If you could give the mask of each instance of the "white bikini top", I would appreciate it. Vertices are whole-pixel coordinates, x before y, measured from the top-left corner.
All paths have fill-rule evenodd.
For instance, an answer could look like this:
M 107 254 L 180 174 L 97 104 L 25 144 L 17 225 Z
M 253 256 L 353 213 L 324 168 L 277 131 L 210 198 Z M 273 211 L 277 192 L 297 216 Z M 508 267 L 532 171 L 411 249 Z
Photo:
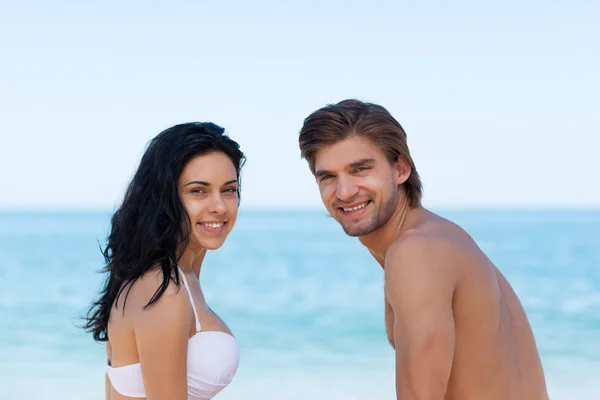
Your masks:
M 238 368 L 240 348 L 238 343 L 234 337 L 226 333 L 218 331 L 201 331 L 201 327 L 194 302 L 184 273 L 179 269 L 194 312 L 197 333 L 189 339 L 188 344 L 187 364 L 188 400 L 201 400 L 210 399 L 217 394 L 230 383 Z M 118 367 L 107 366 L 107 373 L 112 385 L 116 391 L 125 396 L 136 398 L 142 398 L 146 397 L 140 362 Z

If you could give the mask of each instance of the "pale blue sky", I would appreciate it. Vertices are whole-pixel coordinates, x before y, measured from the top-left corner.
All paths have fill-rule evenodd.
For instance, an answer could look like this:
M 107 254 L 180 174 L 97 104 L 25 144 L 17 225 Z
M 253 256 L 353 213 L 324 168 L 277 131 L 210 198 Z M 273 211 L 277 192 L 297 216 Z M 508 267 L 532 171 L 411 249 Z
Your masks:
M 600 206 L 600 162 L 596 156 L 600 145 L 600 23 L 600 7 L 596 1 L 506 1 L 486 5 L 473 1 L 425 1 L 418 4 L 395 1 L 338 1 L 320 2 L 311 0 L 289 5 L 274 1 L 204 2 L 130 1 L 126 2 L 22 1 L 0 3 L 1 72 L 0 77 L 0 208 L 111 208 L 118 203 L 148 140 L 170 125 L 195 120 L 212 121 L 225 127 L 249 157 L 243 177 L 243 204 L 254 207 L 321 207 L 317 187 L 304 161 L 299 158 L 297 135 L 304 117 L 323 105 L 351 97 L 376 102 L 388 108 L 406 129 L 414 158 L 425 185 L 425 205 L 433 207 Z

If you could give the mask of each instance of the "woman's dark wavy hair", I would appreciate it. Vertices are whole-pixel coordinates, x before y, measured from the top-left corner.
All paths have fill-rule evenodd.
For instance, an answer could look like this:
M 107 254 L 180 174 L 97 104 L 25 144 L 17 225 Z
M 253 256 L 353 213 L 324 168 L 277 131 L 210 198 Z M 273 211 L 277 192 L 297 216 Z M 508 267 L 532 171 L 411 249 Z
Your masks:
M 158 300 L 166 290 L 171 279 L 179 286 L 179 276 L 175 271 L 179 260 L 187 246 L 191 224 L 178 193 L 178 179 L 187 163 L 194 157 L 210 153 L 222 153 L 228 156 L 235 167 L 238 180 L 240 184 L 240 173 L 246 159 L 238 143 L 225 135 L 222 127 L 209 122 L 201 123 L 196 122 L 176 125 L 163 131 L 151 140 L 120 206 L 111 218 L 111 228 L 103 254 L 106 262 L 102 272 L 109 274 L 98 299 L 94 301 L 87 314 L 83 328 L 92 333 L 96 341 L 107 341 L 107 326 L 112 306 L 126 288 L 123 310 L 132 284 L 150 269 L 158 268 L 162 270 L 163 281 L 145 307 L 149 306 Z

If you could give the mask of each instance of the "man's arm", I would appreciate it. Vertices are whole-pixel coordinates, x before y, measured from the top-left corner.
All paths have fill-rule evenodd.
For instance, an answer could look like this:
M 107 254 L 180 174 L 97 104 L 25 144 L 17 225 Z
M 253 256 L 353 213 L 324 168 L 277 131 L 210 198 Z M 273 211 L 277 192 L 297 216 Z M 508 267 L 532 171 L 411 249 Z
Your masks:
M 453 360 L 455 332 L 452 302 L 455 284 L 455 275 L 452 264 L 449 260 L 447 247 L 438 239 L 432 239 L 423 235 L 415 234 L 400 240 L 389 249 L 385 264 L 385 291 L 394 315 L 394 337 L 396 356 L 396 388 L 397 398 L 403 400 L 444 400 Z
M 390 345 L 395 349 L 394 334 L 394 315 L 393 310 L 386 296 L 385 297 L 385 301 L 384 312 L 386 331 Z

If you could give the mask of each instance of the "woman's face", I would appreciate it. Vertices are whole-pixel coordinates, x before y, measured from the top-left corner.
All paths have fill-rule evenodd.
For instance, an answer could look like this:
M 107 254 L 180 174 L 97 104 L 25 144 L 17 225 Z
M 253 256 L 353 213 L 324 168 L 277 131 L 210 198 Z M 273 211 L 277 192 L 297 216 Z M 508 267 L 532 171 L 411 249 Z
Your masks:
M 234 165 L 228 156 L 220 152 L 216 152 L 195 157 L 189 161 L 181 173 L 178 183 L 179 195 L 190 218 L 191 226 L 189 241 L 189 246 L 193 248 L 202 248 L 213 250 L 221 247 L 236 221 L 238 209 L 238 186 L 236 170 Z

